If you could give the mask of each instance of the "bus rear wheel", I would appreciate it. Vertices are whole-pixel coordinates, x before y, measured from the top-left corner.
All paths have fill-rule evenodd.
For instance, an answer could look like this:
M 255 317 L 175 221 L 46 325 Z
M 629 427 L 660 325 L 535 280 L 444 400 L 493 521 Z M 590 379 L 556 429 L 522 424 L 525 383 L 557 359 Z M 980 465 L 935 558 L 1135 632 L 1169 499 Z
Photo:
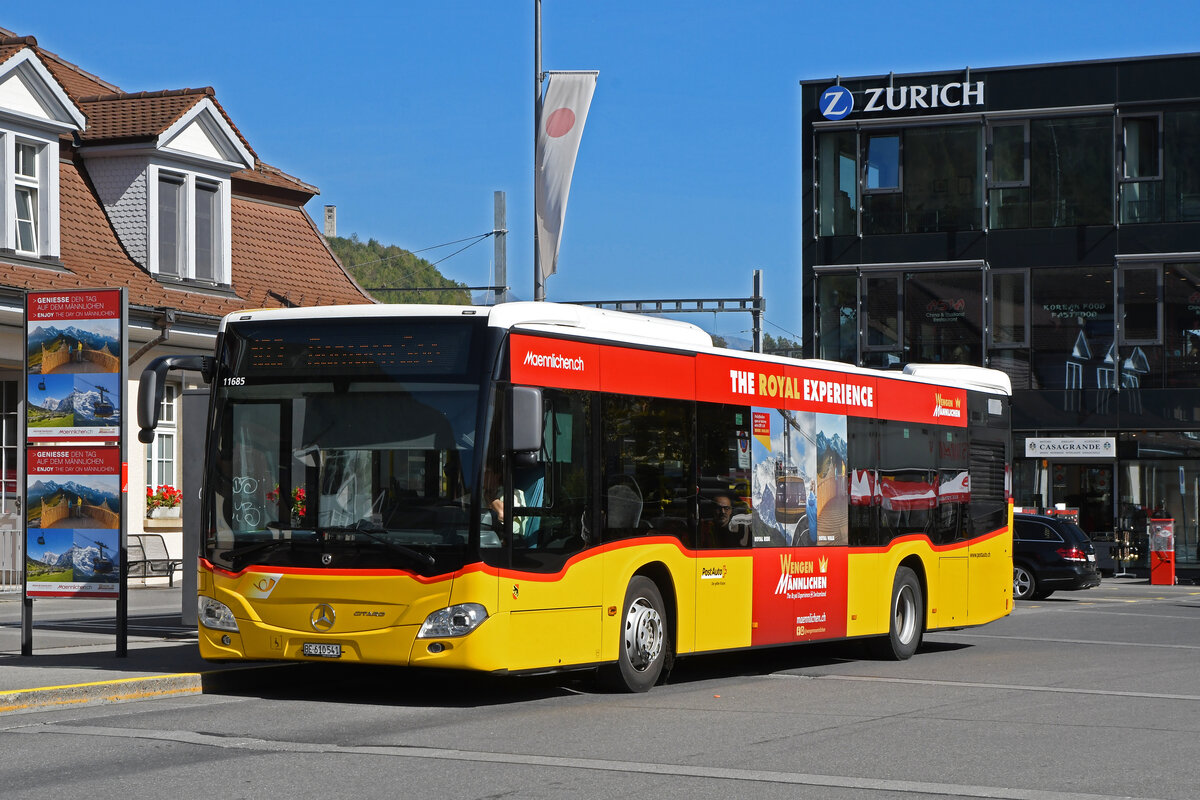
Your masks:
M 615 689 L 632 692 L 646 692 L 656 684 L 666 663 L 670 645 L 665 605 L 657 585 L 645 576 L 634 576 L 627 589 L 623 606 L 621 638 L 617 664 L 610 671 L 607 682 Z
M 924 604 L 922 587 L 913 570 L 902 566 L 897 569 L 891 594 L 889 634 L 875 641 L 876 656 L 890 660 L 906 660 L 916 652 L 922 640 L 924 629 Z

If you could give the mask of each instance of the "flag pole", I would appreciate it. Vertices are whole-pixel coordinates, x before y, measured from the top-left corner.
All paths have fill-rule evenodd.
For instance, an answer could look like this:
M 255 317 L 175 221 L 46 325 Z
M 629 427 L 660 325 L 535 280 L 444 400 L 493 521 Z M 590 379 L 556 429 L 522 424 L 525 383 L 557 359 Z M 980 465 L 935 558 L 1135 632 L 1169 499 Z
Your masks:
M 538 231 L 536 194 L 538 185 L 537 174 L 538 167 L 536 155 L 542 109 L 541 33 L 541 0 L 535 0 L 535 46 L 534 61 L 535 83 L 534 124 L 534 167 L 535 171 L 534 192 L 534 245 L 533 249 L 534 283 L 534 301 L 545 301 L 545 289 L 540 260 L 540 247 Z

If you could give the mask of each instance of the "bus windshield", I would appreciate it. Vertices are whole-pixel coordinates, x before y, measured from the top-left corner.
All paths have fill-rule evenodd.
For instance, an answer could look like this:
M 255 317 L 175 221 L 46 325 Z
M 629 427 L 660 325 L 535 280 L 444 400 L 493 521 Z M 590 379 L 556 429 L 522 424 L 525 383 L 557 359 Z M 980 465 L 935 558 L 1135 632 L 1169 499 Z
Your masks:
M 375 326 L 339 320 L 335 328 L 309 322 L 301 327 L 276 323 L 262 331 L 233 326 L 226 333 L 216 392 L 214 456 L 206 484 L 212 504 L 204 555 L 214 564 L 236 572 L 250 565 L 347 569 L 404 569 L 430 574 L 459 566 L 471 532 L 469 511 L 480 393 L 479 382 L 472 380 L 472 326 L 427 324 L 420 321 Z

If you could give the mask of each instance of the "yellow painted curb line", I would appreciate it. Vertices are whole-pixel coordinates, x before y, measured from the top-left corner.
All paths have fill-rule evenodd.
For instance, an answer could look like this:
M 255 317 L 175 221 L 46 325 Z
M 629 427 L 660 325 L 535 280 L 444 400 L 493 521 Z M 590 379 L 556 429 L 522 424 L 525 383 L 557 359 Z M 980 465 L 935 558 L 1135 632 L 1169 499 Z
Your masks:
M 24 711 L 41 710 L 92 703 L 113 703 L 160 697 L 199 694 L 203 691 L 202 673 L 178 673 L 71 685 L 14 690 L 0 692 L 0 714 Z

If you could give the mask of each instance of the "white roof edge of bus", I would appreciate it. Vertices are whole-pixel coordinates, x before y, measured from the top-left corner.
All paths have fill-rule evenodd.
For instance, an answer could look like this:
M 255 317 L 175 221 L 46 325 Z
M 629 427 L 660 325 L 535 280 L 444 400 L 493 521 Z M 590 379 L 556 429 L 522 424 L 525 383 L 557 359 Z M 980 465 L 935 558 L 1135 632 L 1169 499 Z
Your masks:
M 488 318 L 489 325 L 508 329 L 519 328 L 549 332 L 563 328 L 584 329 L 589 336 L 697 349 L 712 348 L 712 338 L 702 329 L 690 323 L 638 314 L 571 304 L 544 302 L 513 302 L 488 307 L 422 304 L 380 304 L 321 306 L 284 309 L 263 309 L 240 311 L 226 315 L 221 324 L 222 332 L 229 322 L 245 319 L 322 319 L 402 316 L 451 317 L 479 316 Z
M 904 366 L 904 373 L 919 378 L 924 378 L 942 384 L 968 387 L 1000 392 L 1008 395 L 1012 394 L 1011 381 L 1008 375 L 1001 371 L 977 366 L 954 364 L 915 363 Z
M 223 332 L 228 323 L 246 319 L 262 320 L 271 319 L 317 319 L 404 316 L 410 315 L 455 317 L 464 316 L 487 316 L 487 307 L 423 304 L 360 304 L 356 305 L 336 305 L 289 308 L 269 308 L 249 309 L 230 313 L 223 318 L 220 327 Z
M 515 302 L 492 306 L 489 318 L 489 325 L 511 329 L 525 329 L 551 333 L 560 328 L 583 328 L 588 335 L 597 338 L 611 338 L 628 341 L 638 340 L 695 349 L 712 347 L 712 338 L 704 330 L 693 324 L 659 317 L 564 303 L 532 302 Z

